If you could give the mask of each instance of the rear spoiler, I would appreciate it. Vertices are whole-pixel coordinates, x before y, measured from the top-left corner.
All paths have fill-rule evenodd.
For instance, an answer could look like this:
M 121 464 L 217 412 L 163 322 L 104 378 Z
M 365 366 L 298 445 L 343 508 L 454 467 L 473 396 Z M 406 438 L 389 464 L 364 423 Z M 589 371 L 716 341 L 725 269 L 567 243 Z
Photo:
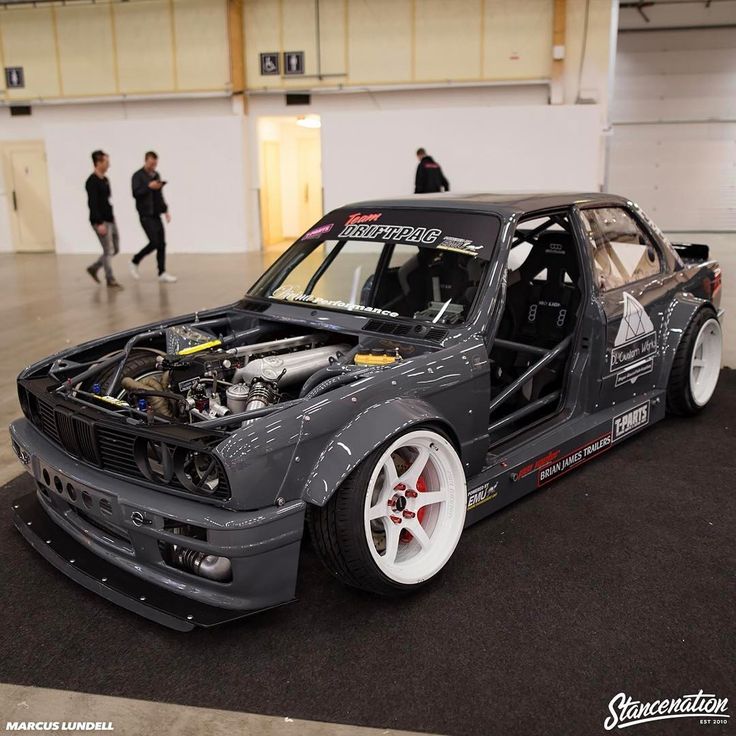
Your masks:
M 689 263 L 702 263 L 709 260 L 709 246 L 705 244 L 687 243 L 673 243 L 673 247 L 684 262 Z

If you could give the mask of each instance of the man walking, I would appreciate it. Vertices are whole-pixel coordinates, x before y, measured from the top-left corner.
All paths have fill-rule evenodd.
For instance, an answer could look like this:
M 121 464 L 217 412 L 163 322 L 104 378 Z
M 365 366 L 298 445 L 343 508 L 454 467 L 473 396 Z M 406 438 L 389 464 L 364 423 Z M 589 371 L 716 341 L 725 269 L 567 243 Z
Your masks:
M 87 193 L 90 222 L 97 235 L 102 247 L 102 255 L 91 265 L 86 270 L 96 283 L 101 283 L 98 274 L 100 267 L 104 269 L 107 284 L 108 288 L 122 289 L 121 285 L 117 282 L 113 274 L 111 263 L 112 257 L 119 252 L 119 236 L 110 201 L 111 189 L 106 174 L 109 168 L 109 156 L 101 150 L 96 150 L 91 154 L 94 167 L 94 172 L 86 179 L 85 188 Z
M 419 148 L 416 153 L 419 162 L 416 173 L 415 184 L 415 193 L 432 193 L 450 190 L 449 183 L 445 177 L 439 164 L 435 162 L 433 158 L 429 156 L 424 148 Z
M 138 266 L 143 258 L 156 250 L 159 281 L 165 283 L 177 282 L 177 278 L 166 271 L 165 264 L 165 232 L 161 217 L 165 217 L 167 224 L 171 219 L 167 205 L 163 197 L 162 189 L 165 184 L 157 171 L 158 157 L 154 151 L 148 151 L 145 155 L 143 167 L 134 173 L 132 180 L 132 191 L 142 227 L 149 241 L 133 258 L 130 264 L 131 274 L 137 281 L 140 277 Z

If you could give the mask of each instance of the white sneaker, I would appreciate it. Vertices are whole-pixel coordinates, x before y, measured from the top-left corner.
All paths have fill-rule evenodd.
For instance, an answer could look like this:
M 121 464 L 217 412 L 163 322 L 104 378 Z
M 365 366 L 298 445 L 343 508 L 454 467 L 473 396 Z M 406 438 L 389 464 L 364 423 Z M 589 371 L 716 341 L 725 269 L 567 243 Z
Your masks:
M 131 261 L 129 263 L 129 270 L 133 279 L 138 280 L 140 279 L 140 275 L 138 265 Z
M 178 280 L 176 276 L 172 275 L 167 272 L 163 272 L 165 273 L 160 274 L 158 278 L 159 282 L 168 283 L 173 283 Z

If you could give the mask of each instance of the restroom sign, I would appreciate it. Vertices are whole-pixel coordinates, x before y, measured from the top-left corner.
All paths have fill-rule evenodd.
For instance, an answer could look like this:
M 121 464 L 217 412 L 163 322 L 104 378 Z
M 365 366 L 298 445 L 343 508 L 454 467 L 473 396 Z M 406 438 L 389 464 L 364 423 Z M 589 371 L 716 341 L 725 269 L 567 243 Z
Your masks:
M 5 75 L 6 87 L 9 89 L 21 89 L 25 87 L 24 72 L 23 67 L 5 67 Z
M 260 73 L 265 76 L 272 75 L 279 75 L 280 71 L 279 64 L 279 52 L 267 52 L 260 54 Z
M 284 71 L 285 75 L 304 75 L 304 51 L 288 51 L 283 53 Z

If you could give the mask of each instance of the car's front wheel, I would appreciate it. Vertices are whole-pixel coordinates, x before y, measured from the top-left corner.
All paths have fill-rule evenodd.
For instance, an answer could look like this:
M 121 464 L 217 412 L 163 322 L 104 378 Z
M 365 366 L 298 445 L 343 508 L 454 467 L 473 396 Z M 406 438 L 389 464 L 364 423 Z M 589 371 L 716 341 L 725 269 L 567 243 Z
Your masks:
M 436 576 L 449 560 L 458 542 L 464 526 L 467 500 L 466 481 L 461 461 L 451 442 L 442 434 L 429 427 L 420 427 L 405 433 L 387 442 L 372 453 L 352 472 L 325 506 L 311 508 L 309 517 L 310 531 L 315 547 L 326 566 L 340 579 L 347 584 L 383 595 L 394 595 L 408 592 L 426 583 Z

